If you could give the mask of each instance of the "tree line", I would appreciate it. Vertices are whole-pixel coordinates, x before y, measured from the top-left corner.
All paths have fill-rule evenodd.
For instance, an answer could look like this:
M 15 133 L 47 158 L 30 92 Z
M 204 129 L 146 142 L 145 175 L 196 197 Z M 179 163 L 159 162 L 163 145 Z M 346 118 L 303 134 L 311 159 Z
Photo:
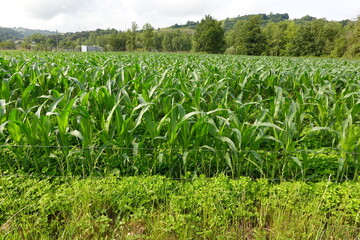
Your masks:
M 218 21 L 208 14 L 199 22 L 189 22 L 184 25 L 175 25 L 166 29 L 156 29 L 148 23 L 140 27 L 133 21 L 131 28 L 126 31 L 119 31 L 115 29 L 88 31 L 49 35 L 38 33 L 23 38 L 21 42 L 14 38 L 7 39 L 1 38 L 0 49 L 22 49 L 46 51 L 63 50 L 79 50 L 81 45 L 89 45 L 100 46 L 106 51 L 168 51 L 172 52 L 187 51 L 249 55 L 294 56 L 322 56 L 345 57 L 360 57 L 360 17 L 354 21 L 347 20 L 341 21 L 329 21 L 325 19 L 318 19 L 310 16 L 306 16 L 300 19 L 290 20 L 288 14 L 256 14 Z

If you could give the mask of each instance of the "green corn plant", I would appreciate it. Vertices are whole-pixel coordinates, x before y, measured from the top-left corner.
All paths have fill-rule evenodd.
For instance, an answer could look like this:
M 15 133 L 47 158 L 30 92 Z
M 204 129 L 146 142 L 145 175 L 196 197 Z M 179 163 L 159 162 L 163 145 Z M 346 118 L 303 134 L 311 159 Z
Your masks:
M 51 146 L 46 148 L 7 148 L 3 166 L 10 166 L 20 169 L 31 165 L 36 173 L 46 168 L 62 174 L 75 173 L 83 176 L 107 174 L 114 169 L 124 175 L 145 174 L 163 174 L 175 177 L 185 175 L 189 172 L 212 176 L 223 173 L 233 176 L 267 177 L 274 179 L 307 179 L 307 169 L 316 164 L 312 158 L 317 151 L 340 149 L 345 150 L 331 156 L 338 159 L 337 180 L 355 178 L 358 174 L 358 144 L 359 100 L 358 96 L 359 62 L 344 60 L 280 58 L 185 54 L 139 53 L 100 53 L 88 54 L 66 53 L 39 53 L 1 52 L 0 57 L 0 123 L 1 141 L 5 144 L 17 145 L 21 144 Z M 325 161 L 329 161 L 328 157 L 320 157 Z

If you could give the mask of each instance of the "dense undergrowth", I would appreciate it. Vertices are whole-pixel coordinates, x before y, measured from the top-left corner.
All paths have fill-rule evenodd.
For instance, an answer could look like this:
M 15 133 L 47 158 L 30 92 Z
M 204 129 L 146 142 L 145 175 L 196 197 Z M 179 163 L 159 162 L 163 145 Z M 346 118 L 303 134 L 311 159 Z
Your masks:
M 333 183 L 325 181 L 316 183 L 290 182 L 271 184 L 265 179 L 254 181 L 248 178 L 233 179 L 223 176 L 211 178 L 204 177 L 186 178 L 180 181 L 160 176 L 144 177 L 129 177 L 123 178 L 111 177 L 94 179 L 90 178 L 86 179 L 52 178 L 43 179 L 15 176 L 1 176 L 0 181 L 0 235 L 5 239 L 177 239 L 356 239 L 360 234 L 360 182 Z

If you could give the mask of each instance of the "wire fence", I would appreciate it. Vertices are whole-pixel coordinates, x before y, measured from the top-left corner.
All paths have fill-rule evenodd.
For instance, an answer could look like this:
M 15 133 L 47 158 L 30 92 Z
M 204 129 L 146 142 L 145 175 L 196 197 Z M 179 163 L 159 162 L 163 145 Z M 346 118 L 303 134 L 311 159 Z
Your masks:
M 249 149 L 245 150 L 236 150 L 228 148 L 226 149 L 218 149 L 207 146 L 199 148 L 167 148 L 159 147 L 161 148 L 141 147 L 123 147 L 107 145 L 101 146 L 89 146 L 85 147 L 76 145 L 70 146 L 48 145 L 25 145 L 4 144 L 0 145 L 0 149 L 12 148 L 51 149 L 66 149 L 87 150 L 104 150 L 108 149 L 122 151 L 163 151 L 184 153 L 187 152 L 197 152 L 214 153 L 218 154 L 227 153 L 247 154 L 251 153 L 264 154 L 274 154 L 274 153 L 291 156 L 296 154 L 327 155 L 325 154 L 343 153 L 349 155 L 355 156 L 360 154 L 360 152 L 354 151 L 347 151 L 341 148 L 335 147 L 325 147 L 319 150 L 303 149 L 298 149 L 293 151 L 281 150 L 253 150 Z M 117 175 L 113 174 L 108 176 L 78 175 L 63 175 L 29 174 L 10 174 L 2 173 L 0 168 L 0 177 L 32 178 L 45 179 L 57 178 L 70 179 L 98 179 L 113 178 L 115 177 L 120 179 L 128 176 Z M 168 177 L 173 180 L 191 181 L 194 179 L 178 178 Z M 274 181 L 280 181 L 285 179 L 276 178 L 267 180 Z
M 207 152 L 224 152 L 224 153 L 228 152 L 249 153 L 257 152 L 258 153 L 285 153 L 287 154 L 304 153 L 321 154 L 332 153 L 332 151 L 342 152 L 346 154 L 356 155 L 360 154 L 360 152 L 352 151 L 348 151 L 341 148 L 335 147 L 326 147 L 320 150 L 302 149 L 298 149 L 294 151 L 280 150 L 244 150 L 222 149 L 217 149 L 209 147 L 195 148 L 164 148 L 134 147 L 105 146 L 88 146 L 88 147 L 73 145 L 75 146 L 65 146 L 51 145 L 47 146 L 43 145 L 16 145 L 4 144 L 0 146 L 0 148 L 36 148 L 67 149 L 71 149 L 88 150 L 92 149 L 99 150 L 105 149 L 118 150 L 133 150 L 156 151 L 167 151 L 184 152 L 188 151 Z
M 124 179 L 131 177 L 135 177 L 154 178 L 158 177 L 161 175 L 147 176 L 118 176 L 114 175 L 102 176 L 88 176 L 66 175 L 43 175 L 23 174 L 0 174 L 0 179 L 4 177 L 7 178 L 22 178 L 27 179 L 25 178 L 43 179 L 41 180 L 48 179 L 56 179 L 75 180 L 84 179 L 82 180 L 89 179 L 99 180 L 104 179 L 115 179 L 119 180 Z M 195 179 L 200 179 L 202 178 L 198 176 L 194 176 L 192 177 L 180 178 L 168 177 L 164 177 L 164 179 L 168 179 L 172 180 L 177 181 L 191 182 L 197 180 Z M 288 180 L 292 180 L 294 179 L 266 178 L 268 181 L 273 182 L 278 182 Z M 330 176 L 325 179 L 329 181 L 330 181 L 333 176 Z M 240 178 L 234 178 L 235 180 Z M 250 176 L 249 179 L 251 179 Z M 209 178 L 208 176 L 207 179 Z M 257 179 L 252 179 L 255 180 Z

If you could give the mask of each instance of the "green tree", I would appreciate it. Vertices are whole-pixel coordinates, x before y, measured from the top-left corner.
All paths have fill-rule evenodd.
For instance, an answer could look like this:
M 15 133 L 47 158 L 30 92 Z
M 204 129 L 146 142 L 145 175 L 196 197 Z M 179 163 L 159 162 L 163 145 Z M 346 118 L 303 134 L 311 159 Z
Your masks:
M 290 50 L 291 55 L 298 56 L 312 56 L 337 55 L 336 51 L 340 50 L 337 45 L 341 42 L 338 41 L 340 35 L 342 31 L 342 27 L 341 23 L 333 22 L 329 22 L 324 19 L 313 19 L 315 20 L 308 21 L 299 25 L 298 29 L 292 41 L 292 46 Z
M 360 57 L 360 15 L 357 20 L 358 21 L 353 22 L 348 25 L 345 40 L 346 38 L 346 50 L 344 54 L 345 56 L 350 57 Z
M 264 29 L 264 35 L 266 39 L 267 44 L 266 45 L 265 55 L 279 56 L 283 55 L 285 51 L 286 42 L 286 38 L 285 33 L 288 23 L 287 22 L 283 22 L 277 23 L 271 22 L 265 26 Z
M 265 50 L 266 45 L 265 42 L 265 37 L 261 29 L 262 19 L 260 15 L 250 16 L 249 20 L 242 21 L 238 21 L 235 25 L 233 34 L 236 53 L 240 54 L 249 55 L 261 55 Z
M 174 38 L 172 40 L 172 46 L 175 51 L 190 51 L 192 47 L 192 41 L 191 36 L 190 34 L 185 32 L 181 32 L 179 29 L 175 34 Z
M 99 36 L 98 39 L 99 46 L 103 47 L 106 51 L 125 51 L 126 49 L 126 34 L 123 32 L 119 32 L 115 33 L 112 33 L 104 35 Z
M 299 25 L 296 24 L 295 21 L 287 21 L 287 26 L 285 30 L 284 29 L 285 46 L 284 50 L 281 55 L 287 56 L 291 56 L 292 54 L 292 50 L 294 46 L 294 40 L 296 37 L 297 33 L 299 29 Z
M 87 42 L 88 45 L 97 45 L 98 43 L 97 39 L 98 35 L 97 36 L 96 32 L 91 32 L 89 36 L 89 38 Z
M 125 51 L 126 49 L 126 34 L 123 32 L 118 32 L 120 33 L 112 34 L 110 36 L 109 43 L 111 51 Z
M 30 39 L 32 42 L 39 43 L 44 43 L 46 40 L 46 36 L 39 33 L 35 33 L 30 35 Z
M 61 40 L 59 43 L 59 45 L 60 49 L 75 49 L 77 46 L 75 41 L 64 39 L 65 40 Z
M 29 36 L 24 38 L 22 43 L 21 45 L 23 48 L 35 51 L 44 51 L 49 50 L 48 48 L 46 36 L 39 33 L 34 33 Z
M 216 20 L 209 15 L 206 15 L 197 26 L 196 31 L 194 38 L 194 45 L 195 51 L 201 52 L 214 53 L 220 53 L 224 52 L 225 48 L 224 34 L 224 30 L 221 25 L 221 23 Z
M 161 51 L 162 49 L 162 36 L 160 31 L 156 31 L 155 33 L 154 31 L 154 49 L 158 51 Z
M 16 45 L 13 40 L 10 39 L 2 42 L 0 42 L 0 49 L 8 50 L 12 50 L 16 49 Z
M 174 33 L 171 31 L 165 31 L 167 32 L 163 32 L 162 47 L 163 50 L 166 51 L 173 51 L 174 49 L 173 50 L 172 40 L 174 37 Z
M 325 46 L 325 39 L 323 35 L 325 21 L 321 19 L 314 19 L 316 20 L 311 20 L 301 25 L 295 37 L 292 51 L 293 55 L 298 56 L 319 56 L 323 55 L 324 50 Z
M 325 25 L 323 31 L 323 36 L 325 39 L 325 43 L 324 50 L 323 54 L 328 56 L 333 55 L 333 54 L 335 47 L 336 40 L 343 34 L 343 28 L 342 24 L 338 22 L 331 21 L 329 22 L 325 22 Z
M 144 50 L 149 51 L 153 49 L 154 45 L 154 28 L 148 23 L 146 23 L 143 27 L 141 37 Z
M 137 35 L 138 25 L 137 26 L 136 22 L 132 22 L 132 26 L 130 30 L 129 28 L 127 32 L 126 49 L 129 51 L 134 51 L 136 48 L 137 39 Z
M 184 31 L 177 30 L 175 31 L 169 31 L 163 32 L 161 33 L 162 39 L 162 49 L 165 51 L 190 51 L 192 48 L 192 39 L 193 33 L 191 33 Z

